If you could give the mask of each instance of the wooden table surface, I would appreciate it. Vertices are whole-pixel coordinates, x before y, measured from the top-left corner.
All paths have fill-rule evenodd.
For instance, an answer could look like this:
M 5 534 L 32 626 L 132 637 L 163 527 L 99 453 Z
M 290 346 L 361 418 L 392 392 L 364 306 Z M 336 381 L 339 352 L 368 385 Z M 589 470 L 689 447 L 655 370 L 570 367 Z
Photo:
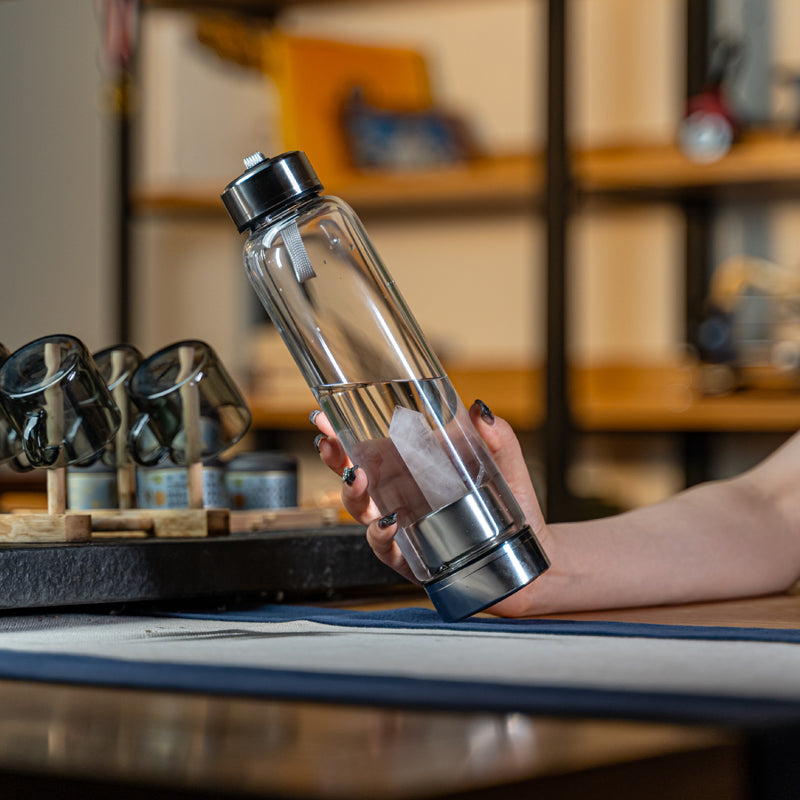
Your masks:
M 751 796 L 747 738 L 742 732 L 705 726 L 602 719 L 545 718 L 516 713 L 448 712 L 336 705 L 0 680 L 0 791 L 8 798 L 38 797 L 57 788 L 60 797 L 180 797 L 359 798 L 478 797 L 593 798 L 743 798 Z M 765 627 L 800 627 L 800 595 L 786 595 L 741 601 L 570 615 L 565 618 Z M 393 604 L 420 605 L 414 594 Z M 385 600 L 371 605 L 393 605 Z

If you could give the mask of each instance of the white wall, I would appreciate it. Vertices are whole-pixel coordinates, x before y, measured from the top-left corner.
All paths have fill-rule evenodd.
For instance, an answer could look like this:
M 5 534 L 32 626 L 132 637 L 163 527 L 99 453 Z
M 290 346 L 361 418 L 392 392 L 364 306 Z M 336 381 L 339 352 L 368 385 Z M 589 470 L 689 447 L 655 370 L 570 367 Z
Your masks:
M 100 70 L 98 25 L 93 13 L 93 0 L 15 0 L 0 3 L 0 252 L 0 341 L 12 350 L 39 336 L 61 332 L 79 336 L 93 351 L 114 343 L 115 317 L 113 273 L 113 172 L 108 120 L 99 109 L 103 80 Z
M 137 119 L 138 131 L 137 176 L 144 187 L 203 184 L 213 196 L 243 170 L 242 157 L 258 149 L 274 149 L 276 104 L 271 101 L 268 84 L 262 75 L 224 61 L 198 42 L 190 14 L 157 10 L 143 14 L 139 64 L 141 103 Z M 241 256 L 242 241 L 220 203 L 218 216 L 191 218 L 146 215 L 135 220 L 133 332 L 137 343 L 147 353 L 183 337 L 208 341 L 239 380 L 246 380 L 248 365 L 246 344 L 251 321 L 252 294 L 244 274 Z

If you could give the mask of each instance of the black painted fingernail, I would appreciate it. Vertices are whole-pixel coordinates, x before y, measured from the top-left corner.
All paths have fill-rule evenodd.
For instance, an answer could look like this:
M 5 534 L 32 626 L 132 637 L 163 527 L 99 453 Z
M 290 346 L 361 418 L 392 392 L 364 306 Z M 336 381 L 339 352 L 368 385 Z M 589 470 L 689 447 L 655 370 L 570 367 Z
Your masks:
M 312 425 L 314 425 L 316 417 L 321 413 L 320 409 L 315 409 L 310 412 L 309 416 L 309 420 Z
M 325 434 L 319 433 L 315 438 L 313 443 L 317 453 L 320 453 L 320 443 L 327 438 Z
M 386 515 L 378 520 L 378 527 L 382 529 L 388 528 L 396 522 L 397 518 L 397 513 L 395 512 L 390 514 Z
M 353 484 L 356 478 L 356 470 L 358 469 L 358 465 L 353 465 L 355 466 L 345 468 L 342 474 L 342 480 L 345 484 L 349 485 Z
M 479 405 L 481 410 L 480 413 L 482 419 L 490 425 L 494 423 L 495 419 L 494 415 L 487 405 L 480 399 L 476 399 L 475 403 Z

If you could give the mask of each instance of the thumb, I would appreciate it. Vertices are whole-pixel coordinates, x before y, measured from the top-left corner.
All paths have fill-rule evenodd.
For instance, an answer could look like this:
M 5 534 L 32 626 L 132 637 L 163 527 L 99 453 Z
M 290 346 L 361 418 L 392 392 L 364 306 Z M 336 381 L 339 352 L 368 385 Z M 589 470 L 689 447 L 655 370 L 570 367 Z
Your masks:
M 482 400 L 476 400 L 469 411 L 472 422 L 488 449 L 500 472 L 519 503 L 528 523 L 535 533 L 539 533 L 545 528 L 545 522 L 518 439 L 508 422 L 494 415 Z

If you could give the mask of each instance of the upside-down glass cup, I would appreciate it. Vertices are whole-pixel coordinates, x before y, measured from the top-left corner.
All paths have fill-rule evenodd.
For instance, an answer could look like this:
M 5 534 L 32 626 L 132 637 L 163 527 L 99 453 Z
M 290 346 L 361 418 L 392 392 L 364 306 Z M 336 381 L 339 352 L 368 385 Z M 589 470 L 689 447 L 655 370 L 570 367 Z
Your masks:
M 251 414 L 235 383 L 214 351 L 208 344 L 197 340 L 186 340 L 169 345 L 144 360 L 133 373 L 128 384 L 129 395 L 140 412 L 130 427 L 128 444 L 132 458 L 141 466 L 154 466 L 167 455 L 178 466 L 188 466 L 214 457 L 239 440 L 246 433 L 251 421 Z
M 370 493 L 383 515 L 397 513 L 396 542 L 443 618 L 454 621 L 476 613 L 528 584 L 547 568 L 548 561 L 514 497 L 476 431 L 467 412 L 353 210 L 337 198 L 320 195 L 323 187 L 304 153 L 297 151 L 267 159 L 259 152 L 245 159 L 246 172 L 227 186 L 221 197 L 239 231 L 250 231 L 244 250 L 244 265 L 253 286 L 349 456 L 367 475 Z
M 114 435 L 120 423 L 120 413 L 88 350 L 79 339 L 68 335 L 51 335 L 28 343 L 10 355 L 0 368 L 0 402 L 20 438 L 23 451 L 32 467 L 54 468 L 79 463 L 90 463 L 97 458 Z
M 127 438 L 131 423 L 137 411 L 129 395 L 128 384 L 134 372 L 143 360 L 142 354 L 135 346 L 121 344 L 106 348 L 93 354 L 94 360 L 100 373 L 120 412 L 121 422 L 116 435 L 108 444 L 103 453 L 103 460 L 108 466 L 119 467 L 131 463 L 127 445 Z

